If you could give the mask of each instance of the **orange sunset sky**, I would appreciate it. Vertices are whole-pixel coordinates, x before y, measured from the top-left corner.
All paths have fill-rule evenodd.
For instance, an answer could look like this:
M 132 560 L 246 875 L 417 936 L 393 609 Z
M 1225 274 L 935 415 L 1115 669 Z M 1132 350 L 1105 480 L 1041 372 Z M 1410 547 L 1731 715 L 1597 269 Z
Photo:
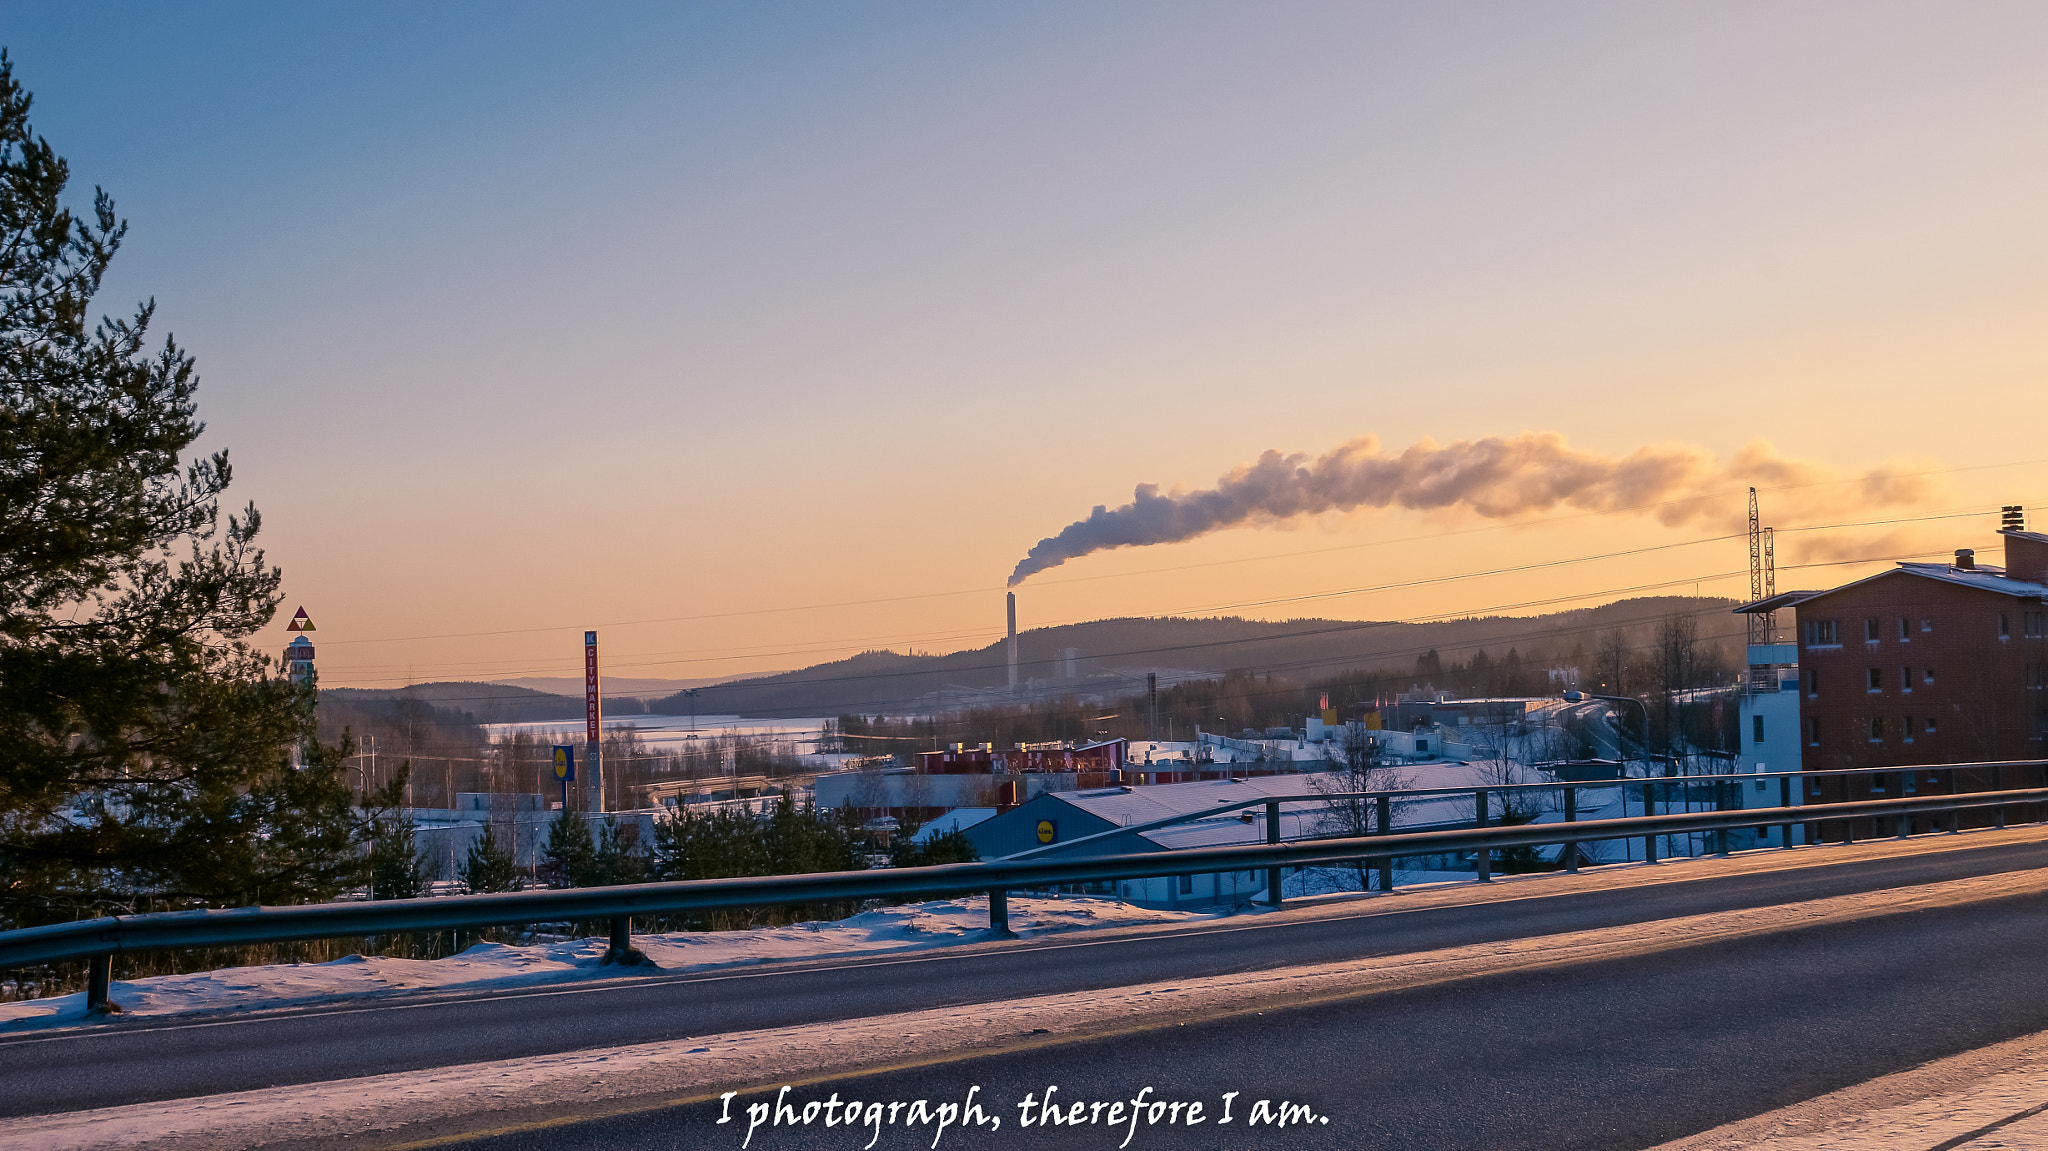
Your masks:
M 92 5 L 9 8 L 7 43 L 41 131 L 71 163 L 78 203 L 103 184 L 132 225 L 102 310 L 155 296 L 160 324 L 199 357 L 201 415 L 237 464 L 230 502 L 256 501 L 288 597 L 264 648 L 300 604 L 317 620 L 322 683 L 357 686 L 580 673 L 581 631 L 601 628 L 608 676 L 683 679 L 792 668 L 873 647 L 949 651 L 1000 637 L 1005 579 L 1034 544 L 1147 484 L 1199 493 L 1270 449 L 1315 460 L 1369 434 L 1378 453 L 1537 434 L 1592 470 L 1646 448 L 1692 464 L 1641 507 L 1618 495 L 1357 508 L 1252 516 L 1186 541 L 1095 552 L 1031 576 L 1017 589 L 1024 628 L 1122 614 L 1393 619 L 1592 604 L 1651 589 L 1747 596 L 1744 489 L 1753 482 L 1779 535 L 1780 588 L 1834 585 L 1891 558 L 1975 547 L 1996 563 L 1997 506 L 2018 502 L 2048 526 L 2048 452 L 2036 431 L 2048 351 L 2048 10 L 2038 5 L 937 5 L 545 8 L 133 9 L 111 30 Z

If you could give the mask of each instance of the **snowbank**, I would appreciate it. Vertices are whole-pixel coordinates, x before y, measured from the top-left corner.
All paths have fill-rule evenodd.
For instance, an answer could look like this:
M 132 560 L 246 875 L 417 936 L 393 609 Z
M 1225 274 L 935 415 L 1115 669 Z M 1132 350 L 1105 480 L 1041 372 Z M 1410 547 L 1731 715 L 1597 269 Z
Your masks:
M 526 946 L 480 943 L 456 955 L 434 961 L 357 955 L 322 963 L 233 968 L 114 983 L 111 996 L 127 1016 L 157 1016 L 312 1005 L 340 999 L 418 991 L 472 991 L 644 975 L 650 968 L 604 966 L 605 939 L 585 938 Z M 726 932 L 681 932 L 635 936 L 635 945 L 660 971 L 685 972 L 742 964 L 904 951 L 988 940 L 986 896 L 890 907 L 840 920 Z M 1147 910 L 1104 898 L 1011 896 L 1009 926 L 1022 938 L 1087 928 L 1151 924 L 1212 918 L 1214 914 Z M 0 1031 L 75 1024 L 84 1020 L 83 993 L 0 1004 Z

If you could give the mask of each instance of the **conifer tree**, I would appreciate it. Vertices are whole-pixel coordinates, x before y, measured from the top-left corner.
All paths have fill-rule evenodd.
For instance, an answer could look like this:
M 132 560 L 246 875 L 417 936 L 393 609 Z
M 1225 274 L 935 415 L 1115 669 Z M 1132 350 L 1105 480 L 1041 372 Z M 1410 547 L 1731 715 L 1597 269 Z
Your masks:
M 593 887 L 597 869 L 597 848 L 587 821 L 578 814 L 565 810 L 550 824 L 543 851 L 548 885 L 554 887 Z
M 194 361 L 174 341 L 149 335 L 155 304 L 143 303 L 129 318 L 91 320 L 94 296 L 126 230 L 103 190 L 82 218 L 64 206 L 68 166 L 29 126 L 30 98 L 0 50 L 0 928 L 117 911 L 325 899 L 362 881 L 365 828 L 341 775 L 344 751 L 314 742 L 311 687 L 285 682 L 246 640 L 273 618 L 282 575 L 254 545 L 260 521 L 253 504 L 222 522 L 220 499 L 232 476 L 225 451 L 195 458 L 189 452 L 204 428 L 196 417 Z
M 461 879 L 471 893 L 480 893 L 522 890 L 523 884 L 512 854 L 500 845 L 491 824 L 486 821 L 479 836 L 471 842 L 459 871 Z

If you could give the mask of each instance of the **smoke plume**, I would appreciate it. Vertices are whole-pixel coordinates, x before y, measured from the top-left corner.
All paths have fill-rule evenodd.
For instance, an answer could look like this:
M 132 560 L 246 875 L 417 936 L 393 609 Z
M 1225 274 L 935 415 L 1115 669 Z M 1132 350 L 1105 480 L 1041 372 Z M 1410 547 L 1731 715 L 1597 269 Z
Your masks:
M 1620 458 L 1574 449 L 1556 432 L 1526 432 L 1441 445 L 1428 438 L 1392 455 L 1371 434 L 1350 440 L 1318 458 L 1272 450 L 1222 476 L 1212 488 L 1190 491 L 1140 483 L 1131 502 L 1111 510 L 1104 505 L 1033 547 L 1008 578 L 1011 587 L 1039 572 L 1100 550 L 1189 540 L 1222 529 L 1332 511 L 1396 507 L 1421 511 L 1462 509 L 1493 519 L 1557 510 L 1608 512 L 1639 509 L 1669 526 L 1707 522 L 1736 528 L 1746 520 L 1745 487 L 1770 490 L 1772 521 L 1918 504 L 1931 496 L 1932 482 L 1913 473 L 1928 466 L 1893 466 L 1850 476 L 1818 463 L 1781 456 L 1764 440 L 1752 441 L 1724 464 L 1706 449 L 1686 444 L 1650 444 Z

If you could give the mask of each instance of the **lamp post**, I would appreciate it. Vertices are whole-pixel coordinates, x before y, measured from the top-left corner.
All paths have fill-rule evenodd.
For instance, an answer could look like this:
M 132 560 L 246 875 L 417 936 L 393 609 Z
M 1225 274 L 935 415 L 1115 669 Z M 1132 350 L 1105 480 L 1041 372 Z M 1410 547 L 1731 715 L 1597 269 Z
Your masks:
M 1568 702 L 1582 702 L 1588 700 L 1597 700 L 1614 703 L 1627 703 L 1635 706 L 1641 718 L 1641 742 L 1645 757 L 1645 782 L 1643 786 L 1645 816 L 1654 815 L 1653 784 L 1649 782 L 1648 752 L 1648 741 L 1649 729 L 1647 708 L 1640 699 L 1630 696 L 1617 696 L 1583 693 L 1575 689 L 1564 692 L 1562 697 Z M 1644 837 L 1647 861 L 1655 862 L 1657 857 L 1656 838 L 1653 834 Z M 1624 753 L 1622 772 L 1624 779 L 1626 775 L 1626 758 Z M 1623 786 L 1624 807 L 1623 812 L 1625 817 L 1625 783 Z M 1618 751 L 1620 741 L 1617 736 Z

